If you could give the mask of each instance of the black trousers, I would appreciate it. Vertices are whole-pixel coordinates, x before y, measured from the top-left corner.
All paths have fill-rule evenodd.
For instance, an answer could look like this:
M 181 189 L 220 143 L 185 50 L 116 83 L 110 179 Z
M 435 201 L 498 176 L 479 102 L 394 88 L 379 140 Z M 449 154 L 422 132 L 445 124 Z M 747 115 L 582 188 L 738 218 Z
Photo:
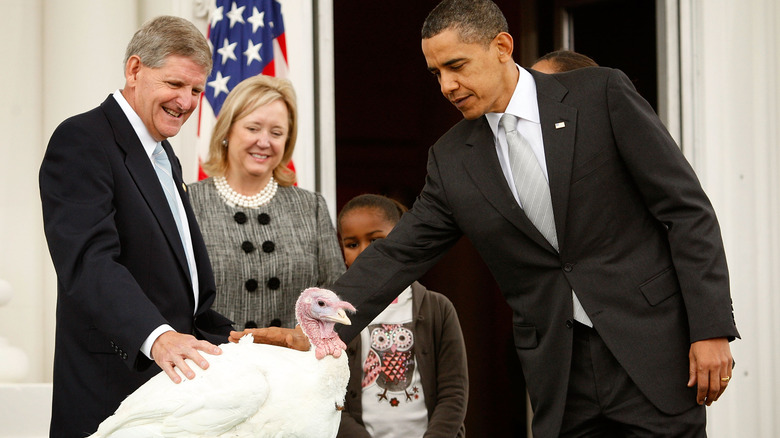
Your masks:
M 656 408 L 641 392 L 605 345 L 596 330 L 579 323 L 575 323 L 572 363 L 565 410 L 560 437 L 706 437 L 706 415 L 704 406 L 697 406 L 679 415 L 667 415 Z

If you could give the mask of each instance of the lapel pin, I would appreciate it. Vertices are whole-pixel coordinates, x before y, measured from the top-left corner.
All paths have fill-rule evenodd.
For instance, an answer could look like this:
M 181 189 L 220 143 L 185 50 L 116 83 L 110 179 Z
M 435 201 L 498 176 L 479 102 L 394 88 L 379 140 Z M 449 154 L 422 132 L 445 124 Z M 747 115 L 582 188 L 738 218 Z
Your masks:
M 561 129 L 565 127 L 565 123 L 562 121 L 560 122 L 555 123 L 555 128 L 557 129 Z
M 187 192 L 187 186 L 183 181 L 182 183 L 182 187 L 185 192 Z

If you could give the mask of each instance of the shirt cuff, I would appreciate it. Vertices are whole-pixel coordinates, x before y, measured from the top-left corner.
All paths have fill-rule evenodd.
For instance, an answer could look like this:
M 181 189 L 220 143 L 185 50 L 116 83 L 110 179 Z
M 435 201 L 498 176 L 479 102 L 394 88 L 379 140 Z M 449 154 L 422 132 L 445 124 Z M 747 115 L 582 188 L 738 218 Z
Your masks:
M 141 346 L 141 352 L 149 358 L 149 359 L 154 360 L 151 354 L 151 349 L 153 344 L 160 335 L 166 332 L 171 331 L 175 331 L 172 327 L 166 324 L 163 324 L 156 329 L 149 335 L 145 341 Z

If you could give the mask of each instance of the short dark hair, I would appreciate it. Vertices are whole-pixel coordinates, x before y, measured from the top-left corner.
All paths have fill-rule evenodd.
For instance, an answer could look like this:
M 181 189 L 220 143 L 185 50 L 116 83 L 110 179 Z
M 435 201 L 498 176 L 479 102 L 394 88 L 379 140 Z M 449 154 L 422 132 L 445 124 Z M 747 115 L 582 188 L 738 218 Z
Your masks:
M 591 58 L 583 54 L 568 50 L 559 50 L 550 52 L 537 59 L 534 63 L 535 64 L 541 61 L 547 61 L 554 65 L 555 72 L 565 72 L 585 67 L 599 66 L 598 64 Z
M 344 205 L 338 215 L 337 222 L 337 228 L 339 233 L 341 233 L 341 223 L 345 214 L 353 210 L 360 208 L 370 208 L 379 210 L 387 221 L 395 226 L 407 209 L 403 204 L 396 200 L 385 196 L 374 194 L 362 194 L 353 198 Z
M 454 29 L 464 43 L 480 43 L 487 46 L 500 32 L 508 32 L 508 25 L 505 17 L 496 4 L 490 0 L 443 0 L 429 13 L 422 27 L 422 39 L 431 38 L 448 29 Z

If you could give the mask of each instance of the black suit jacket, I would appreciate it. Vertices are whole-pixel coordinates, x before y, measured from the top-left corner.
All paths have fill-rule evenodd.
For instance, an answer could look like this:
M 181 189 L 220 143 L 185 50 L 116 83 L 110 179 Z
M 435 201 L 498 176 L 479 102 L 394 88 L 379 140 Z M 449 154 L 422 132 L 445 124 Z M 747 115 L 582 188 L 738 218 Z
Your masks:
M 95 431 L 99 423 L 113 412 L 124 398 L 161 369 L 138 350 L 149 334 L 160 325 L 169 324 L 178 332 L 191 334 L 218 344 L 226 342 L 231 322 L 209 308 L 215 297 L 214 280 L 206 250 L 182 181 L 180 164 L 167 141 L 162 143 L 171 161 L 174 178 L 187 213 L 199 279 L 199 306 L 195 309 L 190 276 L 183 247 L 173 216 L 153 167 L 130 123 L 112 95 L 97 108 L 64 121 L 52 134 L 40 171 L 40 185 L 45 231 L 58 279 L 58 290 L 51 435 L 67 437 L 85 436 Z
M 401 289 L 430 268 L 463 234 L 469 238 L 491 270 L 514 313 L 514 338 L 534 410 L 534 434 L 540 437 L 557 436 L 564 407 L 572 349 L 572 288 L 612 353 L 651 402 L 665 413 L 678 413 L 695 406 L 695 389 L 687 388 L 689 343 L 709 338 L 738 336 L 732 314 L 727 267 L 719 228 L 713 209 L 689 164 L 648 103 L 640 97 L 622 71 L 603 68 L 588 68 L 558 75 L 546 75 L 532 71 L 536 83 L 543 138 L 560 253 L 556 251 L 535 228 L 514 199 L 500 167 L 492 133 L 485 117 L 459 122 L 430 149 L 426 184 L 417 201 L 386 239 L 375 242 L 362 254 L 333 288 L 359 309 L 351 326 L 339 329 L 347 342 L 395 297 Z

